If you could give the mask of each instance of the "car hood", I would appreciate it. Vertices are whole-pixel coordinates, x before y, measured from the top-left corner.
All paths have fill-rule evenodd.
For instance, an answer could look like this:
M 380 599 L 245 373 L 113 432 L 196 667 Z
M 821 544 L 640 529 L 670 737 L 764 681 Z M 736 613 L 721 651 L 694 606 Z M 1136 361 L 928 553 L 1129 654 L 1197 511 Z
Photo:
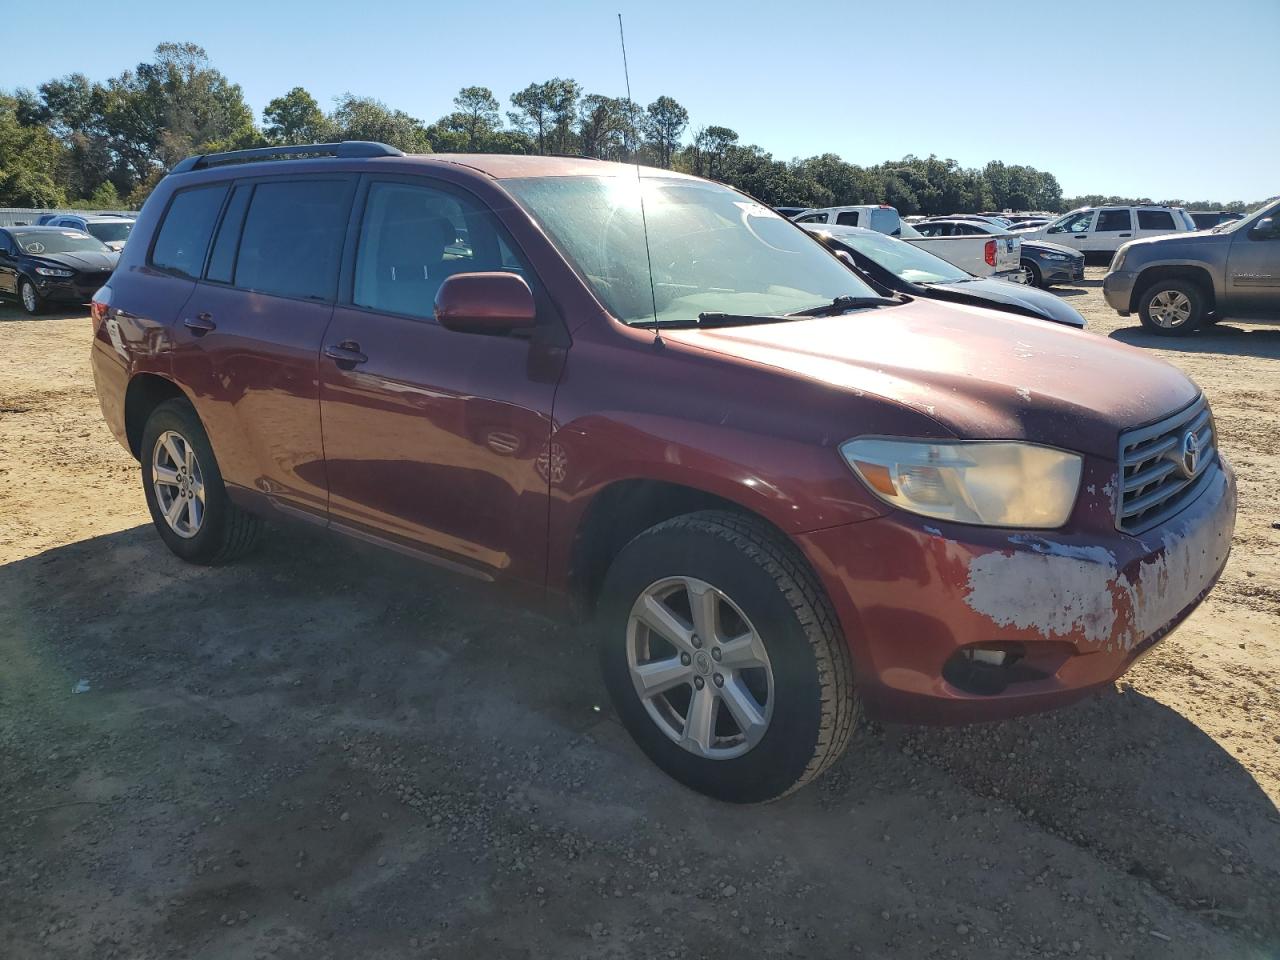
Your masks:
M 1023 249 L 1034 248 L 1049 252 L 1065 254 L 1069 255 L 1073 258 L 1083 258 L 1083 253 L 1076 249 L 1063 245 L 1039 239 L 1023 238 Z
M 40 255 L 39 259 L 85 272 L 95 272 L 107 270 L 114 270 L 119 260 L 119 254 L 115 252 L 105 252 L 86 251 L 69 253 L 46 253 Z
M 993 309 L 1010 308 L 1026 310 L 1043 319 L 1080 328 L 1085 327 L 1085 321 L 1081 314 L 1059 297 L 1051 293 L 1023 284 L 996 279 L 981 278 L 957 283 L 928 284 L 927 289 L 943 295 L 943 299 L 956 299 L 978 307 L 994 303 Z
M 857 397 L 876 396 L 926 414 L 955 436 L 973 439 L 1025 439 L 1115 460 L 1120 431 L 1159 419 L 1191 403 L 1200 394 L 1195 384 L 1177 369 L 1143 351 L 1103 337 L 1030 318 L 986 309 L 919 299 L 903 305 L 855 312 L 841 316 L 708 330 L 678 329 L 663 332 L 664 338 L 830 385 Z
M 1230 234 L 1214 234 L 1210 229 L 1201 231 L 1188 231 L 1132 240 L 1128 241 L 1124 246 L 1131 251 L 1136 248 L 1144 249 L 1158 244 L 1163 248 L 1186 246 L 1202 247 L 1206 243 L 1215 243 L 1219 242 L 1230 243 Z

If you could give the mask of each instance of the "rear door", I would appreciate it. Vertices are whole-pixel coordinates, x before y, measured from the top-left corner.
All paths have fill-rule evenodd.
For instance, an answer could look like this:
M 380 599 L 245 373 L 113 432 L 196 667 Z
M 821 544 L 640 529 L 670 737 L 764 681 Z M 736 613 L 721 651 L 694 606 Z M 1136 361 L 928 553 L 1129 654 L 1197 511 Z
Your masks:
M 320 424 L 318 365 L 322 337 L 331 317 L 355 177 L 340 173 L 237 180 L 231 189 L 203 274 L 175 325 L 174 377 L 192 393 L 227 482 L 266 495 L 276 506 L 324 519 L 328 500 Z
M 541 585 L 545 577 L 549 485 L 555 468 L 549 446 L 553 397 L 563 356 L 539 338 L 551 328 L 563 332 L 557 313 L 496 217 L 470 194 L 429 178 L 367 177 L 356 203 L 358 231 L 353 260 L 344 271 L 344 291 L 325 336 L 320 364 L 321 406 L 332 523 L 354 533 L 402 544 L 484 577 L 507 577 Z M 514 272 L 528 280 L 539 306 L 539 331 L 531 335 L 488 336 L 447 330 L 434 319 L 434 298 L 444 280 L 453 274 L 490 271 Z
M 1123 244 L 1134 238 L 1133 214 L 1129 208 L 1100 209 L 1091 231 L 1086 236 L 1082 251 L 1113 254 Z

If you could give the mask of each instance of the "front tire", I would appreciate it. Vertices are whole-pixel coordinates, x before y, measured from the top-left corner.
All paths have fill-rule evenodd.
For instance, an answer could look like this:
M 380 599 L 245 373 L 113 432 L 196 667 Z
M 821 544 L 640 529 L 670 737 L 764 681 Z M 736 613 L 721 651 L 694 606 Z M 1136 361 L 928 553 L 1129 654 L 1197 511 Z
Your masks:
M 1139 298 L 1138 311 L 1142 325 L 1151 332 L 1160 336 L 1182 336 L 1191 334 L 1200 326 L 1205 314 L 1205 297 L 1199 286 L 1186 279 L 1159 280 L 1148 286 Z
M 35 285 L 28 279 L 24 277 L 20 280 L 18 290 L 19 300 L 25 312 L 29 315 L 34 316 L 39 314 L 44 310 L 45 302 L 36 289 Z
M 706 511 L 674 518 L 645 531 L 623 549 L 610 568 L 601 594 L 599 655 L 604 679 L 618 714 L 637 744 L 662 770 L 686 786 L 720 800 L 745 803 L 774 801 L 818 776 L 844 753 L 860 713 L 848 649 L 824 592 L 795 548 L 763 522 L 726 512 Z
M 189 403 L 184 399 L 172 399 L 157 406 L 146 422 L 140 448 L 143 488 L 157 533 L 173 553 L 188 562 L 211 565 L 228 562 L 246 554 L 255 547 L 262 527 L 259 519 L 236 506 L 227 495 L 218 465 L 202 423 Z
M 1042 273 L 1039 268 L 1033 261 L 1028 260 L 1024 260 L 1020 263 L 1027 276 L 1027 284 L 1033 287 L 1040 288 L 1047 286 L 1044 282 Z

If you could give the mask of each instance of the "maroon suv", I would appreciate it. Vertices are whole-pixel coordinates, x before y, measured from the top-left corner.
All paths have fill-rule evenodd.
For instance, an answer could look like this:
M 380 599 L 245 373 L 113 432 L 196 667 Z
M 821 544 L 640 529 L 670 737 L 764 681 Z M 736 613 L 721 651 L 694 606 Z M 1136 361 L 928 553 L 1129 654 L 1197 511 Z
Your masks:
M 734 802 L 775 799 L 817 775 L 843 752 L 861 713 L 910 722 L 997 718 L 1061 705 L 1108 684 L 1200 603 L 1222 570 L 1231 543 L 1236 493 L 1205 398 L 1185 375 L 1144 353 L 1093 335 L 981 309 L 880 295 L 798 227 L 733 189 L 677 173 L 581 159 L 501 156 L 405 156 L 381 144 L 351 143 L 205 156 L 183 161 L 149 198 L 116 272 L 94 302 L 93 368 L 106 421 L 141 464 L 143 487 L 159 535 L 180 558 L 203 563 L 229 561 L 254 545 L 262 514 L 303 520 L 522 591 L 535 603 L 594 615 L 604 677 L 622 721 L 656 764 L 691 787 Z

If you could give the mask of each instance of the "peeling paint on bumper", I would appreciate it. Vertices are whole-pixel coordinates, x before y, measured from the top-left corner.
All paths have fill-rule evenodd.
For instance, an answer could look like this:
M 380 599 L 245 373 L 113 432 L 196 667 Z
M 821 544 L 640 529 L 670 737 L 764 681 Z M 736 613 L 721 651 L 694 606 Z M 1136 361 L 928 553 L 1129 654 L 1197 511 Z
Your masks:
M 1035 534 L 925 521 L 901 513 L 801 536 L 801 545 L 826 584 L 850 644 L 861 690 L 870 713 L 881 718 L 909 722 L 960 722 L 1007 717 L 1062 706 L 1114 681 L 1140 656 L 1190 614 L 1215 584 L 1228 557 L 1235 518 L 1236 492 L 1231 466 L 1223 459 L 1223 470 L 1196 500 L 1165 524 L 1136 537 L 1116 531 L 1106 482 L 1092 483 L 1065 530 Z M 961 647 L 995 642 L 1021 644 L 1046 675 L 986 696 L 962 691 L 942 677 L 942 667 Z M 1095 462 L 1095 480 L 1103 480 L 1106 471 Z

